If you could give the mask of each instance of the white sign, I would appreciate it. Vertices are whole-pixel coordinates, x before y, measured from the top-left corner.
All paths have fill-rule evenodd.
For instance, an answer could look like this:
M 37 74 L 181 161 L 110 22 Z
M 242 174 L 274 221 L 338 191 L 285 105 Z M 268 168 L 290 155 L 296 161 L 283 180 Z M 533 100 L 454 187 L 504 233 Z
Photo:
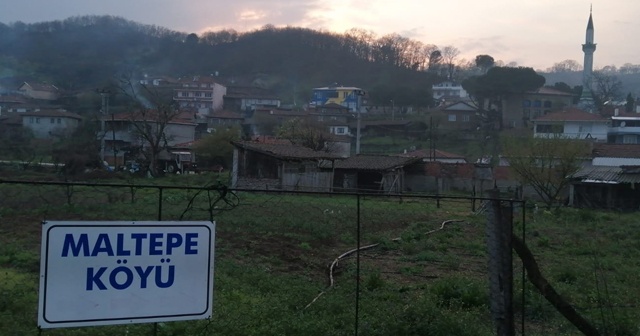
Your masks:
M 43 223 L 42 237 L 38 323 L 41 328 L 69 327 L 202 319 L 211 318 L 213 298 L 215 222 L 76 222 L 50 221 Z

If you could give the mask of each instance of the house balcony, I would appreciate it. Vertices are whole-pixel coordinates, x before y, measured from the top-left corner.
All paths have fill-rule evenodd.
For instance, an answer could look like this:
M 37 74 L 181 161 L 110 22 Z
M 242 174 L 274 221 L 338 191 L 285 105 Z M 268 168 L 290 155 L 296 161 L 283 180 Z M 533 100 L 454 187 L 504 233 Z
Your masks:
M 588 132 L 580 132 L 572 133 L 568 132 L 560 133 L 545 133 L 535 132 L 534 135 L 535 138 L 546 138 L 551 139 L 555 138 L 578 139 L 591 140 L 599 142 L 603 142 L 607 141 L 606 134 L 600 134 Z
M 636 135 L 640 135 L 640 127 L 610 127 L 608 133 L 612 135 L 632 135 L 632 134 Z

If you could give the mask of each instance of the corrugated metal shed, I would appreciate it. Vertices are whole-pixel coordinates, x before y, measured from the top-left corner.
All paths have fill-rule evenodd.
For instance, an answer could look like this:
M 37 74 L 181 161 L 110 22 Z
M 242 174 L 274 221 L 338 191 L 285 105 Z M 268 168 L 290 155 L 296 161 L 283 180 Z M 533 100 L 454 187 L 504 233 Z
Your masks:
M 336 159 L 342 159 L 342 157 L 335 153 L 324 151 L 316 151 L 302 146 L 290 144 L 274 144 L 245 141 L 235 141 L 231 143 L 237 147 L 271 156 L 276 158 L 290 160 L 327 159 L 327 160 Z
M 640 158 L 635 158 L 613 157 L 594 157 L 592 162 L 594 166 L 611 166 L 618 167 L 624 165 L 640 165 Z
M 640 183 L 640 173 L 637 173 L 638 170 L 630 169 L 627 167 L 595 166 L 589 166 L 581 169 L 576 173 L 572 175 L 572 179 L 576 180 L 583 183 L 605 183 L 609 184 L 632 183 Z

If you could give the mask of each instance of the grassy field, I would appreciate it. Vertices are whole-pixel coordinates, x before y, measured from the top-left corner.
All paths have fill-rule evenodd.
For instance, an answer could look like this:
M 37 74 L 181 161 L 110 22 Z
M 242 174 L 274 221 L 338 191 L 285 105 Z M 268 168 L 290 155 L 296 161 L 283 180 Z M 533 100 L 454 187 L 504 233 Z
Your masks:
M 438 209 L 435 200 L 418 197 L 359 196 L 341 195 L 306 195 L 238 192 L 212 204 L 220 196 L 218 192 L 165 189 L 162 195 L 162 220 L 207 220 L 212 217 L 217 222 L 214 315 L 212 320 L 162 323 L 157 326 L 157 335 L 353 335 L 355 326 L 356 262 L 353 256 L 339 262 L 334 274 L 335 286 L 329 290 L 328 267 L 335 258 L 356 246 L 357 221 L 360 217 L 362 245 L 377 243 L 375 247 L 361 253 L 360 293 L 358 329 L 360 335 L 493 335 L 489 301 L 484 215 L 472 214 L 470 200 L 442 200 Z M 605 335 L 639 335 L 640 291 L 640 225 L 637 215 L 569 209 L 530 212 L 526 220 L 527 243 L 538 259 L 544 274 L 555 288 Z M 0 335 L 36 335 L 37 298 L 41 220 L 158 220 L 158 190 L 150 188 L 21 185 L 0 183 Z M 529 285 L 525 285 L 525 304 L 522 310 L 521 265 L 515 256 L 515 307 L 518 331 L 523 313 L 527 335 L 578 335 L 578 331 L 565 320 Z M 153 335 L 153 324 L 46 330 L 45 335 Z M 172 184 L 198 186 L 209 185 L 225 176 L 178 176 L 159 180 L 124 180 L 111 182 Z M 444 220 L 462 220 L 437 231 Z M 516 233 L 522 230 L 521 216 L 517 214 Z

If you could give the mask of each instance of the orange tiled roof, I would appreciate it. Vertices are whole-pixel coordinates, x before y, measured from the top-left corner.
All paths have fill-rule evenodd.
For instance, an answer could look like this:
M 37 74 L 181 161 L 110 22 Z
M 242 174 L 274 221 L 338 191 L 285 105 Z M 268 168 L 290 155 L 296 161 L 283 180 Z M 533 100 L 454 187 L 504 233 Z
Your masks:
M 599 143 L 595 143 L 593 149 L 592 153 L 593 157 L 604 157 L 627 158 L 640 158 L 640 144 L 621 144 Z
M 596 113 L 590 113 L 579 109 L 574 107 L 572 107 L 564 110 L 547 114 L 534 119 L 534 121 L 601 121 L 605 122 L 607 119 Z

